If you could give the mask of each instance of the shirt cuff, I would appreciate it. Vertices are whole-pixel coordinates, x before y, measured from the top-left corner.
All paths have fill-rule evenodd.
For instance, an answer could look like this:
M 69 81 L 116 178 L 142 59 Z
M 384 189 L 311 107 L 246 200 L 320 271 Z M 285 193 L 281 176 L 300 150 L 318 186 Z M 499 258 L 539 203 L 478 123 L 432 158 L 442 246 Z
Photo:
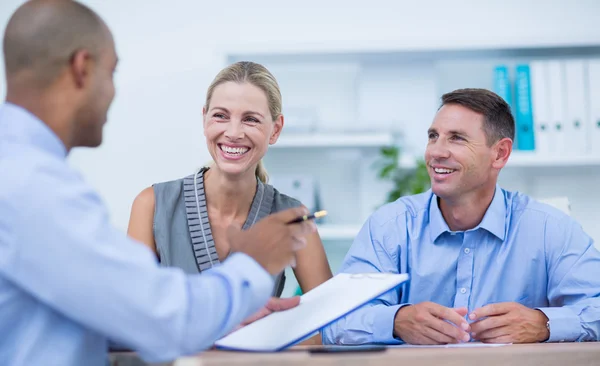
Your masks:
M 573 311 L 573 310 L 567 307 L 549 307 L 545 308 L 535 308 L 541 311 L 546 315 L 549 320 L 550 333 L 549 339 L 545 342 L 550 342 L 577 341 L 581 335 L 581 330 L 580 319 Z
M 373 334 L 372 332 L 373 341 L 377 343 L 398 344 L 402 342 L 402 341 L 394 337 L 394 322 L 395 316 L 399 309 L 406 305 L 403 305 L 383 306 L 376 308 L 373 320 Z

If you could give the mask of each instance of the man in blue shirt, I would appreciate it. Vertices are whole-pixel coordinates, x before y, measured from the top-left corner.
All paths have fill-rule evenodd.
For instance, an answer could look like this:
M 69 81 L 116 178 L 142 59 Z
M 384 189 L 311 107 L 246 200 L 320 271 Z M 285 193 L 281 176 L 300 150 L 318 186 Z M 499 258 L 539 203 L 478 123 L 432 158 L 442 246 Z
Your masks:
M 473 340 L 494 343 L 522 343 L 552 341 L 600 340 L 600 255 L 592 240 L 572 218 L 562 212 L 520 193 L 505 191 L 497 185 L 498 174 L 510 158 L 515 132 L 514 121 L 508 105 L 495 93 L 479 89 L 463 89 L 446 94 L 429 130 L 425 158 L 432 186 L 429 192 L 402 198 L 381 208 L 370 217 L 357 236 L 342 265 L 341 272 L 378 272 L 409 273 L 411 282 L 401 289 L 387 293 L 323 330 L 323 342 L 340 344 L 379 343 L 444 344 Z
M 198 275 L 186 275 L 179 269 L 158 267 L 154 255 L 143 245 L 129 239 L 110 225 L 106 208 L 98 196 L 66 162 L 67 151 L 76 146 L 96 147 L 101 143 L 103 126 L 114 94 L 113 75 L 117 62 L 112 36 L 103 21 L 87 7 L 69 0 L 34 0 L 24 4 L 12 16 L 6 28 L 3 46 L 7 84 L 6 103 L 0 106 L 0 307 L 0 358 L 2 365 L 106 365 L 108 339 L 137 351 L 148 361 L 162 361 L 201 351 L 253 314 L 263 314 L 273 288 L 273 276 L 293 262 L 294 252 L 305 244 L 305 236 L 316 229 L 313 223 L 287 225 L 288 221 L 307 212 L 301 208 L 288 210 L 268 217 L 243 233 L 233 230 L 229 240 L 233 252 L 222 265 Z M 275 302 L 268 310 L 284 309 L 298 303 L 297 299 Z

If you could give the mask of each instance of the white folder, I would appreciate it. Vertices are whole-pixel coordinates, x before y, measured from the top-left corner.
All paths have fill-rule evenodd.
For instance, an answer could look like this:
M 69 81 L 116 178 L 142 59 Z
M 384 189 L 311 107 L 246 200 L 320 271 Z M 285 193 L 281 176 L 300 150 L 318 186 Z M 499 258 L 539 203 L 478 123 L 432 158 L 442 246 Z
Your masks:
M 580 156 L 589 152 L 590 143 L 589 142 L 588 123 L 589 115 L 587 105 L 588 104 L 587 97 L 587 64 L 582 60 L 569 60 L 564 62 L 565 82 L 566 115 L 565 120 L 565 136 L 567 143 L 567 154 L 572 155 Z
M 594 155 L 600 156 L 600 59 L 594 59 L 589 61 L 588 69 L 589 77 L 589 96 L 588 100 L 590 111 L 590 116 L 588 120 L 591 139 L 591 150 Z
M 539 154 L 546 154 L 550 153 L 553 145 L 552 137 L 552 130 L 550 126 L 549 94 L 548 89 L 548 75 L 545 61 L 535 61 L 530 63 L 531 87 L 532 102 L 534 126 L 535 152 Z
M 363 305 L 406 282 L 409 278 L 408 274 L 375 273 L 351 274 L 341 273 L 305 294 L 301 296 L 300 304 L 296 307 L 285 311 L 275 312 L 226 336 L 215 343 L 217 348 L 230 350 L 260 352 L 273 352 L 285 349 L 304 340 L 323 328 Z
M 551 152 L 555 154 L 564 154 L 567 149 L 567 143 L 565 133 L 565 85 L 563 64 L 559 61 L 552 61 L 546 62 L 548 81 L 548 91 L 550 131 L 551 141 Z

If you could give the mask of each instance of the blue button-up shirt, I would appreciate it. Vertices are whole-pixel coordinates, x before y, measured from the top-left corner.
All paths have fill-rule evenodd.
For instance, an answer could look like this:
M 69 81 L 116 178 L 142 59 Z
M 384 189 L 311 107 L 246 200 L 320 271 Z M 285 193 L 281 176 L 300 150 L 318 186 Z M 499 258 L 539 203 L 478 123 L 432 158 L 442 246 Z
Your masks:
M 174 268 L 159 268 L 153 254 L 143 245 L 129 239 L 110 225 L 107 210 L 98 196 L 65 161 L 67 153 L 64 146 L 54 133 L 36 117 L 25 110 L 12 104 L 4 104 L 0 109 L 0 356 L 1 365 L 105 365 L 107 361 L 107 339 L 138 351 L 148 361 L 170 360 L 180 355 L 196 353 L 211 346 L 213 342 L 266 303 L 273 288 L 273 278 L 251 258 L 241 253 L 231 255 L 221 266 L 197 275 L 186 276 L 181 270 Z
M 523 194 L 510 192 L 497 187 L 493 199 L 480 224 L 471 230 L 456 232 L 450 230 L 439 209 L 437 197 L 430 192 L 403 198 L 382 207 L 369 218 L 357 236 L 342 265 L 341 273 L 376 272 L 408 273 L 411 281 L 401 289 L 387 293 L 323 330 L 324 343 L 352 344 L 369 343 L 401 343 L 393 334 L 394 316 L 402 305 L 431 301 L 447 307 L 466 307 L 470 312 L 484 305 L 501 302 L 517 302 L 532 308 L 538 308 L 548 316 L 550 325 L 550 341 L 600 340 L 600 253 L 578 223 L 563 212 L 536 201 Z

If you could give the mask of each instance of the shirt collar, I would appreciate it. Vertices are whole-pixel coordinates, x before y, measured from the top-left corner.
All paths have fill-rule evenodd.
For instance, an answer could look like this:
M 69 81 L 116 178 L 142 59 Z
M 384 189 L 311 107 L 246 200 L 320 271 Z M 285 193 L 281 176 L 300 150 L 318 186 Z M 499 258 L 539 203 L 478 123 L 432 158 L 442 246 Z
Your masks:
M 42 121 L 36 116 L 21 106 L 6 102 L 0 106 L 0 136 L 7 136 L 10 140 L 31 144 L 55 156 L 62 158 L 66 158 L 67 152 L 65 145 L 51 129 Z
M 479 225 L 469 231 L 474 231 L 480 228 L 484 229 L 503 241 L 505 238 L 507 209 L 503 192 L 501 188 L 497 184 L 492 201 Z M 429 221 L 431 241 L 434 242 L 441 235 L 445 232 L 452 232 L 449 228 L 443 217 L 440 209 L 438 205 L 438 197 L 433 193 L 431 197 L 429 213 Z

